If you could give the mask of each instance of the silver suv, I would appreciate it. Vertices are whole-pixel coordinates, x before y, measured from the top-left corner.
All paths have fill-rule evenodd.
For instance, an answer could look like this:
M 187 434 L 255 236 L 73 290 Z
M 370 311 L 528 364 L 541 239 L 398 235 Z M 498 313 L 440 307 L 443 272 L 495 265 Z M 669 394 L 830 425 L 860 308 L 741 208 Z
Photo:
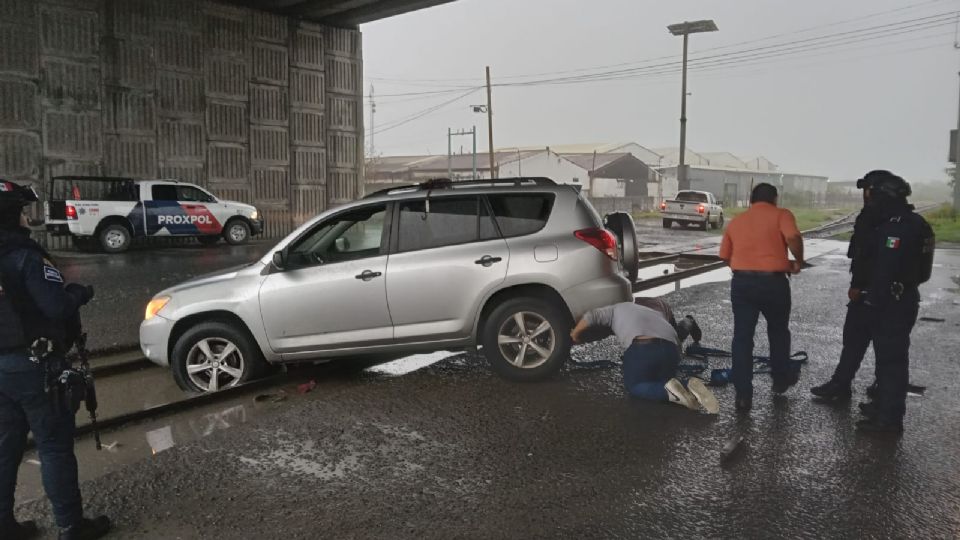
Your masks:
M 436 181 L 374 193 L 361 200 L 324 212 L 285 237 L 262 259 L 244 267 L 189 281 L 159 293 L 149 304 L 139 332 L 142 352 L 155 363 L 171 367 L 176 381 L 185 391 L 210 392 L 236 385 L 263 374 L 271 364 L 341 358 L 400 357 L 415 353 L 481 348 L 495 373 L 514 380 L 539 380 L 556 373 L 569 355 L 571 326 L 576 317 L 593 308 L 632 299 L 631 283 L 625 276 L 622 251 L 629 253 L 627 267 L 636 263 L 632 222 L 626 214 L 612 215 L 627 243 L 605 227 L 598 214 L 575 186 L 559 185 L 544 177 L 463 182 Z

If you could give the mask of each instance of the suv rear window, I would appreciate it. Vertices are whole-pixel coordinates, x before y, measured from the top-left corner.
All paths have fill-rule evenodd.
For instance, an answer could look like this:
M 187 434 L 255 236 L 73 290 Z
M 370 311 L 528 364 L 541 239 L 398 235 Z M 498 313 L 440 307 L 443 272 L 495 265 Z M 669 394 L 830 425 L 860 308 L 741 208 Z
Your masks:
M 503 195 L 489 195 L 488 199 L 493 210 L 494 215 L 503 237 L 516 237 L 535 233 L 544 227 L 550 215 L 555 197 L 551 194 L 505 194 Z
M 705 193 L 693 192 L 688 191 L 686 192 L 679 192 L 675 200 L 679 201 L 698 202 L 707 202 L 707 197 Z

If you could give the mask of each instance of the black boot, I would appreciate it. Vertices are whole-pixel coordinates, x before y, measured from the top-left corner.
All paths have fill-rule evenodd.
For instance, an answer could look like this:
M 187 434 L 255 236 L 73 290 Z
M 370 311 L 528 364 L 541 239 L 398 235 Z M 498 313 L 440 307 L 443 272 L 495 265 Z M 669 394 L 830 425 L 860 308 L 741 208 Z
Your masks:
M 879 411 L 876 402 L 862 402 L 858 404 L 861 415 L 869 419 L 873 418 L 877 416 Z
M 61 529 L 59 535 L 59 540 L 94 540 L 104 536 L 111 530 L 111 521 L 105 516 L 100 516 L 92 519 L 84 518 L 77 524 L 68 528 Z
M 15 521 L 8 525 L 0 527 L 0 538 L 7 540 L 29 540 L 39 536 L 39 531 L 38 527 L 34 521 L 29 520 L 18 523 Z
M 845 384 L 838 382 L 834 379 L 830 379 L 829 381 L 821 385 L 810 388 L 811 394 L 825 400 L 843 400 L 850 399 L 852 395 L 850 384 Z
M 866 393 L 869 399 L 874 400 L 878 399 L 877 398 L 879 388 L 878 383 L 876 380 L 867 388 Z

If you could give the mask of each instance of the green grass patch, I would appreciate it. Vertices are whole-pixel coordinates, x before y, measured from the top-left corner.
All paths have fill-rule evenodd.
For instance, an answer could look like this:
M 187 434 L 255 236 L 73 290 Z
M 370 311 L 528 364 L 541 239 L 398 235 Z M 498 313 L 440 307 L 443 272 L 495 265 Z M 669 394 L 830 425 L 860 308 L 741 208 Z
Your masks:
M 808 230 L 829 223 L 845 216 L 856 210 L 855 208 L 846 207 L 840 208 L 805 208 L 789 208 L 796 218 L 797 223 L 799 230 Z M 748 208 L 725 208 L 724 213 L 728 220 L 746 211 Z
M 938 243 L 944 242 L 955 243 L 960 243 L 960 223 L 957 212 L 953 210 L 951 205 L 946 204 L 935 210 L 924 214 L 924 216 L 933 228 Z

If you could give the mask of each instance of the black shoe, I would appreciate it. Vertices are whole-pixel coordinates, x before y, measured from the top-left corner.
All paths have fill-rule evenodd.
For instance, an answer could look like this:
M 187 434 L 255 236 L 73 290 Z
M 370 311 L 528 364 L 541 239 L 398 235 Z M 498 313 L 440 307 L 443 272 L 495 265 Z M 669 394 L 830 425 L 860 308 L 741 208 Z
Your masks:
M 100 516 L 92 519 L 84 518 L 78 524 L 68 528 L 60 530 L 59 537 L 60 540 L 94 540 L 104 536 L 111 530 L 111 521 L 105 516 Z
M 792 370 L 781 378 L 775 377 L 772 387 L 772 391 L 776 394 L 783 394 L 791 387 L 797 384 L 799 377 L 799 371 L 794 371 Z
M 903 432 L 904 428 L 902 422 L 885 422 L 874 417 L 867 419 L 861 420 L 857 422 L 856 426 L 859 431 L 874 433 L 894 433 L 898 434 Z
M 867 388 L 866 393 L 867 397 L 871 400 L 876 400 L 877 398 L 879 387 L 876 380 Z
M 849 384 L 843 384 L 832 379 L 821 385 L 810 388 L 810 391 L 813 395 L 826 400 L 846 400 L 852 398 L 852 391 Z
M 862 402 L 858 404 L 861 415 L 869 419 L 875 418 L 878 414 L 879 411 L 876 402 Z
M 741 412 L 749 412 L 752 408 L 752 398 L 742 397 L 744 398 L 738 397 L 735 400 L 735 407 L 736 411 Z
M 698 324 L 692 315 L 686 315 L 685 319 L 689 321 L 690 325 L 689 332 L 690 337 L 692 338 L 694 342 L 699 343 L 702 338 L 702 331 Z
M 0 528 L 0 538 L 12 540 L 28 540 L 38 537 L 40 533 L 37 524 L 31 520 L 20 522 L 15 522 L 5 527 Z

